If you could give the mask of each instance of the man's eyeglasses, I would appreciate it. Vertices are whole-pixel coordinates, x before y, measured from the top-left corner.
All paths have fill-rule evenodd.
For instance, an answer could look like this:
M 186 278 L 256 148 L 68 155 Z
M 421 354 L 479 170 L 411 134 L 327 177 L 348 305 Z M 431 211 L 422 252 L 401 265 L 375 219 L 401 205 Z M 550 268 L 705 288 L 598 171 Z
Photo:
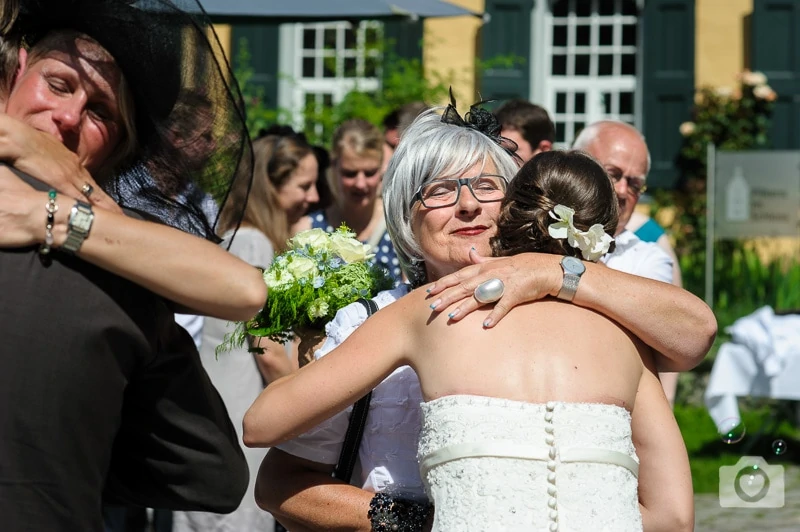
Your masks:
M 416 201 L 420 201 L 425 207 L 433 209 L 452 206 L 458 203 L 462 186 L 466 186 L 477 201 L 482 203 L 495 202 L 504 200 L 507 188 L 507 180 L 502 176 L 490 174 L 484 174 L 468 178 L 446 179 L 436 180 L 420 187 L 414 194 L 410 203 L 412 207 Z
M 340 176 L 344 178 L 357 178 L 358 174 L 363 172 L 366 178 L 370 178 L 376 175 L 380 170 L 379 166 L 375 168 L 367 170 L 355 170 L 340 168 L 339 171 Z
M 648 190 L 643 177 L 624 176 L 619 169 L 611 168 L 605 168 L 614 185 L 624 178 L 630 192 L 637 196 L 642 194 Z

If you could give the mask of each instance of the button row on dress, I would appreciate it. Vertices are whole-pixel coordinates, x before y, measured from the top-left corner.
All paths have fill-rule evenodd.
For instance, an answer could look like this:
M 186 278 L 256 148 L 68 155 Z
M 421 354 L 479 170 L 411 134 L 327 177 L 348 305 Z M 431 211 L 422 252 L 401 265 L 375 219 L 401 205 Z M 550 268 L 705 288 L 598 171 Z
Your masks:
M 553 418 L 553 411 L 555 408 L 555 402 L 549 402 L 546 404 L 545 421 L 545 441 L 549 448 L 547 467 L 549 471 L 547 478 L 548 485 L 548 506 L 550 507 L 549 516 L 550 521 L 549 530 L 552 532 L 558 532 L 558 526 L 557 496 L 556 481 L 556 468 L 557 464 L 556 460 L 557 452 L 555 445 Z

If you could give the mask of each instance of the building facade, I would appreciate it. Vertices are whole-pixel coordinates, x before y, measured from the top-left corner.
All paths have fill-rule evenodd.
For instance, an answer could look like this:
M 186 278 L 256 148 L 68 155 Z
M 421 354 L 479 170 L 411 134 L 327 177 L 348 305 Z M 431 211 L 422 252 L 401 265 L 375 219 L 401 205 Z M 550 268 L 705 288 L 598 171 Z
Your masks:
M 689 118 L 695 89 L 701 85 L 723 86 L 735 84 L 735 75 L 745 69 L 763 71 L 778 94 L 773 121 L 773 146 L 782 149 L 800 149 L 800 22 L 800 0 L 448 0 L 473 11 L 487 13 L 488 23 L 474 16 L 447 19 L 276 24 L 257 23 L 232 26 L 227 33 L 234 58 L 238 44 L 246 40 L 255 72 L 254 80 L 263 86 L 268 106 L 297 111 L 309 105 L 322 106 L 339 102 L 350 89 L 380 90 L 381 39 L 391 40 L 396 55 L 422 58 L 427 75 L 449 76 L 461 105 L 476 100 L 526 98 L 547 108 L 556 123 L 558 144 L 567 147 L 585 124 L 608 117 L 632 123 L 644 132 L 652 153 L 651 186 L 671 188 L 679 180 L 674 162 L 682 142 L 678 126 Z

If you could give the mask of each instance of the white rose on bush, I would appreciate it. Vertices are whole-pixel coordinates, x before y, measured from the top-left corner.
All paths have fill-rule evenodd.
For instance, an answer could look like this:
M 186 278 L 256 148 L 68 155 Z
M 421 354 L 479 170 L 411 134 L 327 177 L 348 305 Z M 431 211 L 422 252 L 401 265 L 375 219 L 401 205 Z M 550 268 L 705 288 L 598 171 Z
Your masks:
M 685 122 L 680 125 L 679 130 L 682 136 L 687 137 L 693 134 L 696 128 L 694 122 Z
M 295 248 L 303 248 L 304 246 L 308 246 L 318 250 L 326 250 L 329 242 L 328 235 L 323 229 L 317 228 L 307 230 L 299 233 L 290 240 L 290 247 Z
M 744 71 L 741 75 L 741 81 L 745 84 L 751 86 L 756 86 L 763 85 L 767 83 L 767 78 L 762 72 L 754 71 L 756 72 Z
M 775 92 L 770 86 L 766 85 L 758 85 L 753 90 L 753 95 L 758 98 L 768 101 L 773 101 L 777 98 L 777 94 Z
M 714 89 L 716 95 L 722 98 L 728 98 L 734 95 L 734 91 L 731 87 L 725 86 L 721 86 Z

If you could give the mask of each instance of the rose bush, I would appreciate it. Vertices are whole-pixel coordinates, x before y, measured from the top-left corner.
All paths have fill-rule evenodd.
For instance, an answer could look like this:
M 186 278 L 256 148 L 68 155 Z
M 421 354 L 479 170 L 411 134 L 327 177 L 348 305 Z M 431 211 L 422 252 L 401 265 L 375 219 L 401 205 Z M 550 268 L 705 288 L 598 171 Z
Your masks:
M 678 161 L 682 176 L 681 186 L 675 191 L 657 191 L 651 209 L 651 215 L 656 217 L 659 212 L 673 212 L 674 218 L 668 227 L 682 271 L 684 287 L 702 297 L 704 293 L 705 273 L 706 219 L 706 160 L 708 145 L 713 142 L 717 149 L 727 151 L 760 149 L 769 147 L 769 131 L 774 103 L 777 96 L 763 73 L 745 71 L 736 76 L 737 87 L 703 87 L 696 92 L 691 120 L 680 125 L 683 142 Z M 771 301 L 766 292 L 773 293 L 774 277 L 765 273 L 767 266 L 761 264 L 757 254 L 742 241 L 718 241 L 715 247 L 715 311 L 726 312 L 732 303 L 759 306 Z M 733 267 L 734 263 L 748 266 L 744 269 Z M 759 283 L 752 283 L 753 278 L 764 279 Z M 776 271 L 783 269 L 776 266 Z

